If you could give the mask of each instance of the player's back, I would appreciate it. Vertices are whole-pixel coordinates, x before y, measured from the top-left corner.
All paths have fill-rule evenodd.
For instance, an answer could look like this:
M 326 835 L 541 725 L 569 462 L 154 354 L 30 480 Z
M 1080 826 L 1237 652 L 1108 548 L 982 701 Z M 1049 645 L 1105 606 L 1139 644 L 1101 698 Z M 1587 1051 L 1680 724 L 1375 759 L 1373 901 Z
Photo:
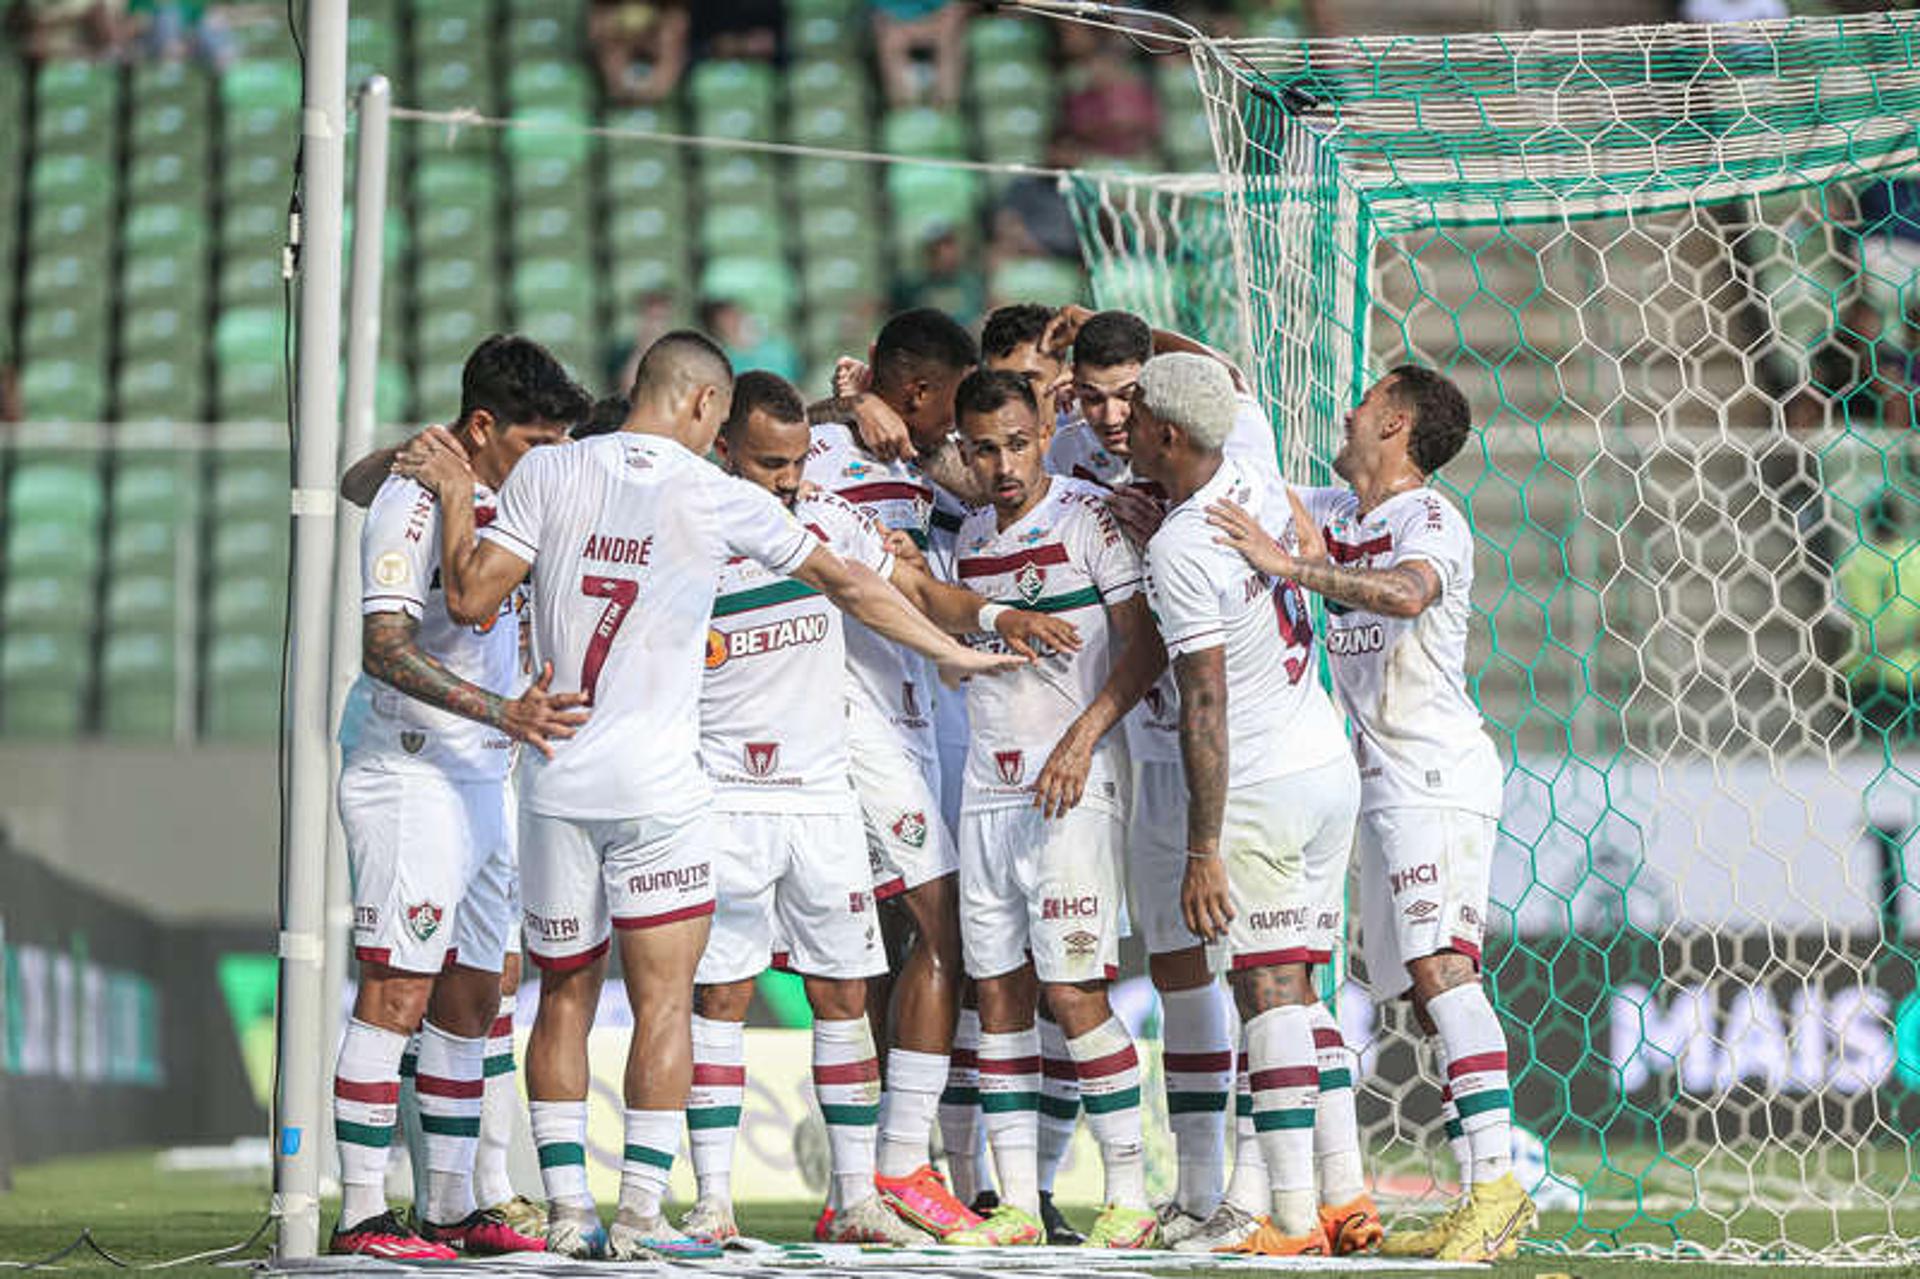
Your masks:
M 533 644 L 535 663 L 552 662 L 554 692 L 585 691 L 592 705 L 588 723 L 570 740 L 556 745 L 552 761 L 529 753 L 522 798 L 534 812 L 575 818 L 682 817 L 704 806 L 708 792 L 698 762 L 698 711 L 707 629 L 719 569 L 730 553 L 729 505 L 740 497 L 728 485 L 741 485 L 674 441 L 660 436 L 622 432 L 528 454 L 503 492 L 502 516 L 485 535 L 534 562 Z M 515 513 L 514 490 L 524 483 L 537 516 Z M 807 535 L 794 524 L 795 544 Z

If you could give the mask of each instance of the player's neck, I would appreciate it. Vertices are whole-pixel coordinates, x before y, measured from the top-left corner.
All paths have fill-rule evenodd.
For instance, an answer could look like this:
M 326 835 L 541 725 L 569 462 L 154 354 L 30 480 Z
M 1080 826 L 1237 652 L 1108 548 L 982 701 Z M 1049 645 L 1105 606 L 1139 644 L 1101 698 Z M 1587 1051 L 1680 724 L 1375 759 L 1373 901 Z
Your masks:
M 695 441 L 690 438 L 694 429 L 693 425 L 682 420 L 679 415 L 668 411 L 662 411 L 649 405 L 636 405 L 623 429 L 628 432 L 665 438 L 673 441 L 692 451 L 699 452 L 693 446 Z
M 1410 465 L 1396 467 L 1383 475 L 1357 477 L 1351 484 L 1357 498 L 1357 514 L 1363 517 L 1394 497 L 1424 486 L 1426 478 Z
M 1187 500 L 1214 478 L 1224 461 L 1224 454 L 1195 452 L 1176 461 L 1165 481 L 1170 505 L 1177 505 Z
M 1034 489 L 1029 500 L 1016 511 L 1008 512 L 996 508 L 996 530 L 1002 533 L 1019 521 L 1025 518 L 1045 500 L 1051 489 L 1052 478 L 1043 472 L 1038 487 Z
M 477 481 L 488 488 L 498 491 L 506 479 L 507 467 L 504 461 L 494 455 L 492 449 L 483 449 L 473 454 L 470 460 L 470 466 Z

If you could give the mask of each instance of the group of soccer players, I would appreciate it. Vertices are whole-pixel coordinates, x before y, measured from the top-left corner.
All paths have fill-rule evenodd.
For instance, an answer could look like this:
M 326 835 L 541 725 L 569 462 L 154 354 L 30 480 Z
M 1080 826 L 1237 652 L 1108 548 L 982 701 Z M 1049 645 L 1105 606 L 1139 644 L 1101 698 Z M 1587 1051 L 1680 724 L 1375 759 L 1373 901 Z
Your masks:
M 1273 429 L 1232 364 L 1205 346 L 1122 313 L 1017 304 L 991 314 L 979 342 L 940 311 L 897 314 L 817 404 L 765 371 L 739 374 L 704 335 L 676 331 L 645 352 L 627 399 L 593 404 L 548 352 L 521 337 L 488 338 L 465 365 L 459 418 L 356 466 L 342 488 L 370 505 L 362 549 L 365 670 L 343 719 L 340 804 L 353 864 L 359 990 L 334 1077 L 343 1200 L 334 1249 L 413 1259 L 529 1249 L 615 1259 L 708 1257 L 737 1236 L 728 1177 L 744 1092 L 744 1024 L 754 979 L 772 963 L 801 974 L 814 1017 L 812 1072 L 833 1174 L 817 1237 L 862 1244 L 1061 1245 L 1312 1255 L 1371 1251 L 1472 1260 L 1511 1255 L 1534 1210 L 1511 1174 L 1506 1043 L 1477 971 L 1502 770 L 1463 681 L 1473 555 L 1465 520 L 1427 481 L 1468 438 L 1465 398 L 1439 373 L 1406 365 L 1379 379 L 1347 416 L 1332 489 L 1290 489 L 1279 479 Z M 1387 1235 L 1366 1189 L 1352 1096 L 1357 1063 L 1314 985 L 1342 934 L 1349 856 L 1358 858 L 1365 967 L 1378 994 L 1409 997 L 1432 1052 L 1463 1195 L 1430 1227 Z M 586 1186 L 587 1041 L 611 949 L 633 1011 L 619 1210 L 604 1226 Z M 1140 1057 L 1106 997 L 1127 927 L 1143 936 L 1162 1012 L 1166 1105 L 1179 1167 L 1173 1199 L 1149 1202 L 1143 1157 Z M 525 1076 L 546 1204 L 513 1196 L 497 1119 L 516 1103 L 508 1014 L 520 945 L 543 974 Z M 382 1178 L 408 1062 L 425 1145 L 425 1186 L 410 1224 L 387 1208 Z M 1052 1177 L 1083 1114 L 1103 1161 L 1106 1204 L 1083 1238 L 1051 1202 Z M 683 1130 L 689 1137 L 698 1199 L 676 1226 L 662 1200 Z M 1325 654 L 1339 708 L 1319 684 Z M 949 1173 L 931 1166 L 937 1128 Z

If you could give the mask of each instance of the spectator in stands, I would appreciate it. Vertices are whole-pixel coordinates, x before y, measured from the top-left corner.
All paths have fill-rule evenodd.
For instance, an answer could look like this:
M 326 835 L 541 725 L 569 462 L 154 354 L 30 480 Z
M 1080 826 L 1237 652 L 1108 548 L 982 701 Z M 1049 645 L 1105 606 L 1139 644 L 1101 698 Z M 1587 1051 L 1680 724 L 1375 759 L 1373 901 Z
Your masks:
M 965 68 L 967 9 L 953 0 L 869 0 L 878 62 L 889 104 L 898 108 L 923 100 L 922 82 L 931 77 L 933 100 L 942 107 L 953 108 L 959 101 Z
M 660 102 L 673 93 L 688 63 L 691 21 L 686 0 L 595 0 L 589 15 L 588 41 L 606 93 L 610 101 L 625 104 Z
M 700 327 L 721 345 L 736 369 L 756 368 L 777 373 L 790 381 L 801 375 L 801 358 L 795 346 L 783 336 L 771 332 L 759 319 L 733 299 L 718 298 L 705 300 L 700 306 Z
M 204 0 L 130 0 L 129 13 L 140 27 L 136 49 L 141 56 L 156 60 L 180 60 L 190 54 L 200 59 L 216 72 L 224 71 L 236 57 L 235 41 L 222 10 Z
M 917 268 L 900 273 L 895 282 L 891 308 L 895 313 L 929 306 L 948 313 L 964 327 L 973 328 L 984 314 L 985 290 L 982 274 L 970 262 L 958 230 L 950 225 L 938 224 L 930 228 L 921 243 Z
M 696 57 L 710 59 L 742 59 L 772 61 L 779 60 L 785 20 L 783 0 L 726 0 L 722 3 L 700 3 L 692 6 L 692 38 Z
M 1064 72 L 1056 144 L 1065 153 L 1058 158 L 1070 167 L 1089 157 L 1132 158 L 1150 155 L 1159 145 L 1162 118 L 1153 85 L 1128 44 L 1117 34 L 1068 22 L 1060 27 Z
M 614 392 L 624 397 L 632 388 L 640 359 L 655 342 L 669 331 L 682 326 L 673 294 L 662 290 L 643 292 L 635 299 L 634 312 L 636 324 L 630 344 L 618 343 L 608 354 L 608 367 Z
M 1848 679 L 1853 709 L 1862 722 L 1902 743 L 1920 734 L 1914 707 L 1916 675 L 1920 673 L 1920 533 L 1911 516 L 1911 505 L 1891 488 L 1879 494 L 1862 514 L 1862 542 L 1847 552 L 1838 568 L 1836 584 L 1843 609 L 1853 626 L 1853 643 L 1842 668 Z
M 125 0 L 18 0 L 8 13 L 8 25 L 24 45 L 28 58 L 36 62 L 61 59 L 86 58 L 118 60 L 124 51 L 128 25 Z

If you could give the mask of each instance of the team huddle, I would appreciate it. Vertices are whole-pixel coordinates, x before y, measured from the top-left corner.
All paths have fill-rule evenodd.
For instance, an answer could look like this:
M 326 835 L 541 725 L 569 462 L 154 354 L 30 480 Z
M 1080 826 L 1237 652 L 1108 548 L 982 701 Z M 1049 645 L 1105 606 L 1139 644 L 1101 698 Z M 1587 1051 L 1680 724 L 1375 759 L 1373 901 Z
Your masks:
M 1063 1245 L 1296 1255 L 1511 1256 L 1534 1208 L 1513 1176 L 1506 1044 L 1478 968 L 1503 771 L 1463 681 L 1473 552 L 1465 520 L 1427 481 L 1468 438 L 1468 405 L 1449 380 L 1412 365 L 1385 374 L 1346 416 L 1334 488 L 1289 489 L 1276 467 L 1274 430 L 1236 368 L 1205 346 L 1122 313 L 1019 304 L 992 313 L 979 341 L 940 311 L 906 311 L 882 327 L 867 365 L 843 360 L 832 397 L 811 405 L 775 374 L 741 373 L 700 333 L 672 332 L 644 353 L 628 400 L 593 403 L 546 350 L 520 337 L 488 338 L 465 365 L 459 419 L 357 464 L 342 491 L 370 506 L 362 545 L 364 667 L 343 720 L 340 806 L 352 863 L 360 982 L 333 1088 L 343 1197 L 334 1250 L 421 1259 L 528 1250 L 620 1259 L 712 1257 L 737 1238 L 729 1175 L 745 1090 L 745 1021 L 756 978 L 771 965 L 800 974 L 812 1013 L 812 1078 L 832 1166 L 819 1240 L 875 1245 Z M 1353 1102 L 1358 1063 L 1315 985 L 1345 934 L 1349 859 L 1358 863 L 1360 957 L 1378 997 L 1408 996 L 1432 1056 L 1462 1195 L 1430 1226 L 1387 1234 L 1367 1189 Z M 618 1209 L 603 1225 L 586 1181 L 588 1039 L 611 953 L 633 1012 Z M 1148 1201 L 1138 1050 L 1107 999 L 1127 930 L 1143 939 L 1161 1011 L 1165 1105 L 1179 1172 L 1171 1200 Z M 524 1081 L 546 1203 L 515 1196 L 505 1172 L 505 1121 L 519 1103 L 510 1029 L 521 947 L 542 974 Z M 1052 1202 L 1052 1181 L 1082 1116 L 1101 1154 L 1105 1206 L 1082 1235 Z M 425 1183 L 409 1223 L 387 1207 L 383 1172 L 407 1075 L 424 1135 Z M 662 1202 L 684 1133 L 698 1197 L 676 1224 Z

